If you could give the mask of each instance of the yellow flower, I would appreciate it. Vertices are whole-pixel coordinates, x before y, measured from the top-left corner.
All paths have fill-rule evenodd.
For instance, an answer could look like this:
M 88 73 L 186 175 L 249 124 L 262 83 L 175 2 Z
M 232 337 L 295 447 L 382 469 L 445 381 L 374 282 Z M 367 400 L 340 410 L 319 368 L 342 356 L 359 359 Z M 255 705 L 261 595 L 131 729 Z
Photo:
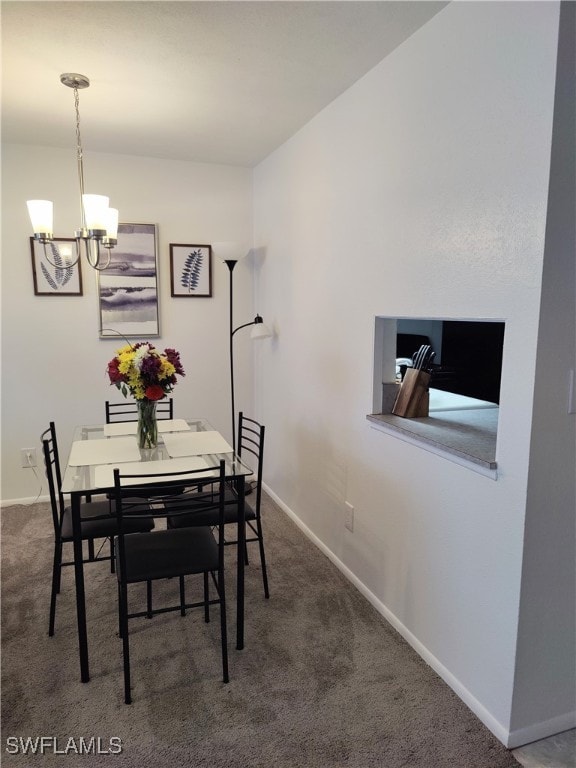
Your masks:
M 173 364 L 166 359 L 161 357 L 161 363 L 159 375 L 160 380 L 168 379 L 175 374 L 176 370 Z

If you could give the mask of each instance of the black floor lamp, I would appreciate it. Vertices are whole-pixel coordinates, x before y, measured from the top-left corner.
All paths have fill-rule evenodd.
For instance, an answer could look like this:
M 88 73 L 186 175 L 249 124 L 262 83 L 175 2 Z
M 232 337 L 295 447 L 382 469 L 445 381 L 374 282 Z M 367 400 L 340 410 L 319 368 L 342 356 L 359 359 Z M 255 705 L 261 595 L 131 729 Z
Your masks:
M 233 324 L 233 271 L 237 263 L 238 259 L 224 259 L 229 271 L 230 278 L 229 283 L 229 344 L 230 366 L 231 402 L 232 430 L 232 443 L 234 451 L 236 451 L 236 433 L 235 410 L 234 369 L 233 338 L 236 332 L 248 326 L 254 326 L 250 337 L 253 339 L 265 338 L 271 336 L 271 332 L 264 323 L 262 317 L 257 314 L 253 321 L 241 325 L 234 329 Z

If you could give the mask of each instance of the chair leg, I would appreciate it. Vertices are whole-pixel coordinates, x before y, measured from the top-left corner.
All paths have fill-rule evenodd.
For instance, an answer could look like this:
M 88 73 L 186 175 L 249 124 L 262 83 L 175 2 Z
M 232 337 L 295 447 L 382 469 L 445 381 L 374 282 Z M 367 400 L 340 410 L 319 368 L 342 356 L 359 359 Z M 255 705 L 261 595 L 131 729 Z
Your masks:
M 50 604 L 49 623 L 49 637 L 54 635 L 56 603 L 56 596 L 59 591 L 60 583 L 61 559 L 62 549 L 61 544 L 55 542 L 53 561 L 53 567 Z
M 147 598 L 147 618 L 151 620 L 153 615 L 152 612 L 153 608 L 152 607 L 152 583 L 149 579 L 146 584 Z
M 228 660 L 227 637 L 226 603 L 225 596 L 225 588 L 223 571 L 218 573 L 218 590 L 220 598 L 221 641 L 222 655 L 223 682 L 228 684 L 229 680 Z
M 257 524 L 258 537 L 262 574 L 265 597 L 267 600 L 269 597 L 269 591 L 267 573 L 265 554 L 263 537 L 262 526 L 259 517 L 256 522 Z
M 184 576 L 179 576 L 180 596 L 180 610 L 181 616 L 186 616 L 185 603 L 185 591 Z
M 62 559 L 62 550 L 63 546 L 61 542 L 59 542 L 58 546 L 58 557 L 59 567 L 57 572 L 56 589 L 56 593 L 59 594 L 61 587 L 61 575 L 62 569 L 61 565 Z
M 207 624 L 210 620 L 209 611 L 209 573 L 205 571 L 203 575 L 204 577 L 204 595 L 205 621 Z
M 118 580 L 118 637 L 122 638 L 123 629 L 122 622 L 122 601 L 121 586 Z
M 93 539 L 89 539 L 88 542 L 88 557 L 89 561 L 93 561 L 95 556 L 94 541 Z
M 115 572 L 115 550 L 114 537 L 110 535 L 110 569 L 112 574 L 116 573 Z
M 128 624 L 128 617 L 127 619 L 128 608 L 127 585 L 122 585 L 119 592 L 120 602 L 120 612 L 121 634 L 123 646 L 123 666 L 124 676 L 125 704 L 132 704 L 131 695 L 130 664 L 129 649 Z

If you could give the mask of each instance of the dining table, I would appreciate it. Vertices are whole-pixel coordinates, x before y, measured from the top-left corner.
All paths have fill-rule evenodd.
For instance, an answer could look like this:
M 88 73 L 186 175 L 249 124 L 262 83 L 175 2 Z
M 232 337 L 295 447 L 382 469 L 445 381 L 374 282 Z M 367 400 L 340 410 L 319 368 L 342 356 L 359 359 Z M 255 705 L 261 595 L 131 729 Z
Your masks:
M 139 448 L 137 440 L 137 422 L 119 422 L 112 424 L 76 427 L 61 485 L 61 493 L 70 495 L 73 537 L 77 624 L 81 682 L 88 682 L 90 678 L 83 559 L 83 544 L 81 536 L 81 506 L 84 500 L 94 495 L 114 493 L 114 468 L 118 467 L 124 472 L 143 472 L 153 482 L 153 473 L 176 472 L 197 469 L 206 465 L 207 477 L 224 459 L 226 480 L 234 484 L 238 502 L 238 553 L 245 551 L 245 478 L 252 474 L 252 470 L 234 451 L 223 436 L 204 418 L 158 420 L 158 445 L 154 448 Z M 236 649 L 241 650 L 244 646 L 244 575 L 245 557 L 237 556 L 236 623 Z

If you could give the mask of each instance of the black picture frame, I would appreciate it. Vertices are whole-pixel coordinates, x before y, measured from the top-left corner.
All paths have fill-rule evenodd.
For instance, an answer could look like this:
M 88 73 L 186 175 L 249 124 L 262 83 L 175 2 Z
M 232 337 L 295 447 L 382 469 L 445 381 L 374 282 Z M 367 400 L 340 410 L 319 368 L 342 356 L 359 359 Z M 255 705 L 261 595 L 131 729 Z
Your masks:
M 35 296 L 83 296 L 81 265 L 80 261 L 72 266 L 68 266 L 76 257 L 76 240 L 72 238 L 65 238 L 57 237 L 45 245 L 30 237 L 34 292 Z M 53 264 L 48 261 L 45 254 L 49 257 Z
M 212 249 L 210 244 L 170 244 L 170 268 L 171 296 L 175 298 L 212 298 Z

